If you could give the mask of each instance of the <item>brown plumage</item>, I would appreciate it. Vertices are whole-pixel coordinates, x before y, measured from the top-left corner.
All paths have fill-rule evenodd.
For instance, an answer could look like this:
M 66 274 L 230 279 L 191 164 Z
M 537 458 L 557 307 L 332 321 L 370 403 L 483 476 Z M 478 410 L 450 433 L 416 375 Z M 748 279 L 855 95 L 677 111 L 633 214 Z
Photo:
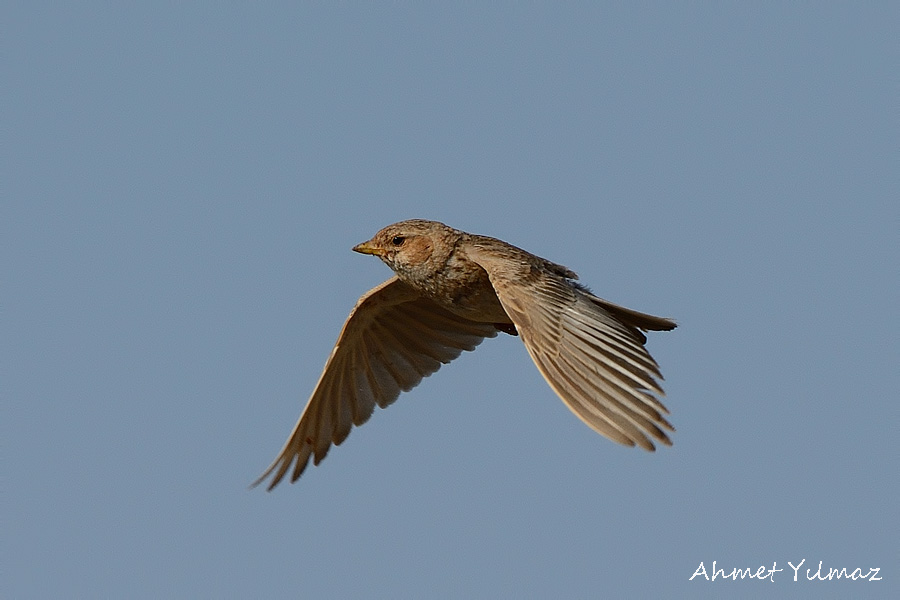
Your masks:
M 380 257 L 397 275 L 364 294 L 349 315 L 309 401 L 280 454 L 253 486 L 275 473 L 268 487 L 271 491 L 289 472 L 292 483 L 301 476 L 311 456 L 315 465 L 325 457 L 332 443 L 341 444 L 354 426 L 364 424 L 377 405 L 383 409 L 443 365 L 500 331 L 520 336 L 535 363 L 551 387 L 580 419 L 610 440 L 654 451 L 654 441 L 672 445 L 664 430 L 675 431 L 662 414 L 669 413 L 656 397 L 664 395 L 658 365 L 644 347 L 646 330 L 671 330 L 677 326 L 672 320 L 632 311 L 597 297 L 576 282 L 576 273 L 495 238 L 465 233 L 434 221 L 408 220 L 385 227 L 370 240 L 354 247 L 355 251 Z

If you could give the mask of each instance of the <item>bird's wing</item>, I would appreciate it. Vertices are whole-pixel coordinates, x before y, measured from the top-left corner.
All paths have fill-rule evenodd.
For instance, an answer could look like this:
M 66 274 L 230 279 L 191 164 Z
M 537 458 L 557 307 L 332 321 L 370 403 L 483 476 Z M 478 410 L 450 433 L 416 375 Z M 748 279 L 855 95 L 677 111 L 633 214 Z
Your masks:
M 316 465 L 325 457 L 332 443 L 341 444 L 355 425 L 361 425 L 369 419 L 376 404 L 382 409 L 394 402 L 402 391 L 409 391 L 424 378 L 460 355 L 463 350 L 472 350 L 486 337 L 493 337 L 498 333 L 494 325 L 474 322 L 455 315 L 422 296 L 394 276 L 361 297 L 347 319 L 316 386 L 300 418 L 279 455 L 253 486 L 257 485 L 274 472 L 269 491 L 280 482 L 293 465 L 291 481 L 297 481 L 311 458 Z
M 474 244 L 466 248 L 467 256 L 485 269 L 505 311 L 514 323 L 531 357 L 549 384 L 571 410 L 588 425 L 601 434 L 621 444 L 654 450 L 652 439 L 667 445 L 672 445 L 664 430 L 675 431 L 663 416 L 667 410 L 654 395 L 665 395 L 656 380 L 662 378 L 657 364 L 644 347 L 645 338 L 634 322 L 645 316 L 654 329 L 676 327 L 673 321 L 630 311 L 620 317 L 614 310 L 619 307 L 598 298 L 559 275 L 542 268 L 537 261 L 510 261 L 507 253 L 486 245 Z

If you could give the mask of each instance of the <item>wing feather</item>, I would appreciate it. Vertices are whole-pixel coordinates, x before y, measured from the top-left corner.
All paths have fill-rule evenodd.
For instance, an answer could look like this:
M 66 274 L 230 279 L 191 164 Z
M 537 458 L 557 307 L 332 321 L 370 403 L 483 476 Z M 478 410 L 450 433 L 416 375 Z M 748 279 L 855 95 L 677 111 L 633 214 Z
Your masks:
M 465 351 L 473 350 L 484 338 L 496 336 L 497 330 L 492 324 L 475 322 L 456 315 L 421 296 L 395 276 L 362 296 L 346 321 L 311 397 L 287 441 L 276 459 L 252 485 L 257 485 L 270 476 L 269 491 L 291 471 L 290 480 L 297 481 L 311 459 L 315 465 L 325 458 L 332 444 L 338 445 L 346 439 L 354 425 L 361 425 L 369 419 L 376 405 L 383 408 L 394 402 L 402 391 L 407 391 Z
M 481 238 L 465 248 L 467 256 L 485 269 L 505 311 L 514 323 L 534 362 L 551 387 L 578 417 L 597 432 L 621 444 L 655 450 L 654 442 L 672 445 L 664 430 L 675 431 L 661 413 L 669 413 L 655 395 L 665 395 L 658 381 L 663 380 L 658 365 L 644 347 L 646 339 L 640 328 L 669 329 L 676 327 L 673 321 L 636 312 L 598 298 L 560 272 L 544 268 L 540 260 L 502 242 L 488 238 Z M 521 252 L 520 260 L 510 260 L 511 253 Z

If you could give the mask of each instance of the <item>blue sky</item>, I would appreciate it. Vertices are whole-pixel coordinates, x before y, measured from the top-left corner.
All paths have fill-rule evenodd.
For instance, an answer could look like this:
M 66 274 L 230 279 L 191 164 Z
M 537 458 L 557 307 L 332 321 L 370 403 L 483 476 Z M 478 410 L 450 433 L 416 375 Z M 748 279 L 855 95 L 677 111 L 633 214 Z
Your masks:
M 898 9 L 896 3 L 419 4 L 83 3 L 21 3 L 6 8 L 2 236 L 3 590 L 4 597 L 360 597 L 895 597 L 898 590 L 898 297 Z M 273 460 L 309 395 L 348 311 L 361 294 L 390 275 L 379 261 L 349 251 L 385 224 L 424 217 L 508 241 L 574 269 L 598 295 L 633 308 L 678 319 L 678 330 L 650 335 L 649 348 L 662 366 L 676 445 L 651 454 L 614 445 L 576 420 L 543 381 L 518 339 L 502 336 L 459 358 L 360 428 L 298 482 L 269 492 L 246 487 Z M 711 572 L 712 561 L 727 569 L 778 565 L 774 581 L 688 581 L 702 561 Z M 804 570 L 825 567 L 881 568 L 881 582 L 804 581 Z M 795 583 L 787 563 L 806 560 Z

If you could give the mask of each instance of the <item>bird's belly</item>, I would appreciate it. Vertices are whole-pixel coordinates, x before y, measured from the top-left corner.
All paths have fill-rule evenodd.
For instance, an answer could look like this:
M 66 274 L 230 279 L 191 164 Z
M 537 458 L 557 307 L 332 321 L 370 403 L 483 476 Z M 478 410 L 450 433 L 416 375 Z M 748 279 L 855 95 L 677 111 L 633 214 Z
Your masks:
M 472 321 L 494 323 L 513 323 L 503 308 L 492 286 L 485 286 L 475 285 L 466 287 L 461 293 L 443 297 L 438 301 L 441 305 L 456 314 Z

